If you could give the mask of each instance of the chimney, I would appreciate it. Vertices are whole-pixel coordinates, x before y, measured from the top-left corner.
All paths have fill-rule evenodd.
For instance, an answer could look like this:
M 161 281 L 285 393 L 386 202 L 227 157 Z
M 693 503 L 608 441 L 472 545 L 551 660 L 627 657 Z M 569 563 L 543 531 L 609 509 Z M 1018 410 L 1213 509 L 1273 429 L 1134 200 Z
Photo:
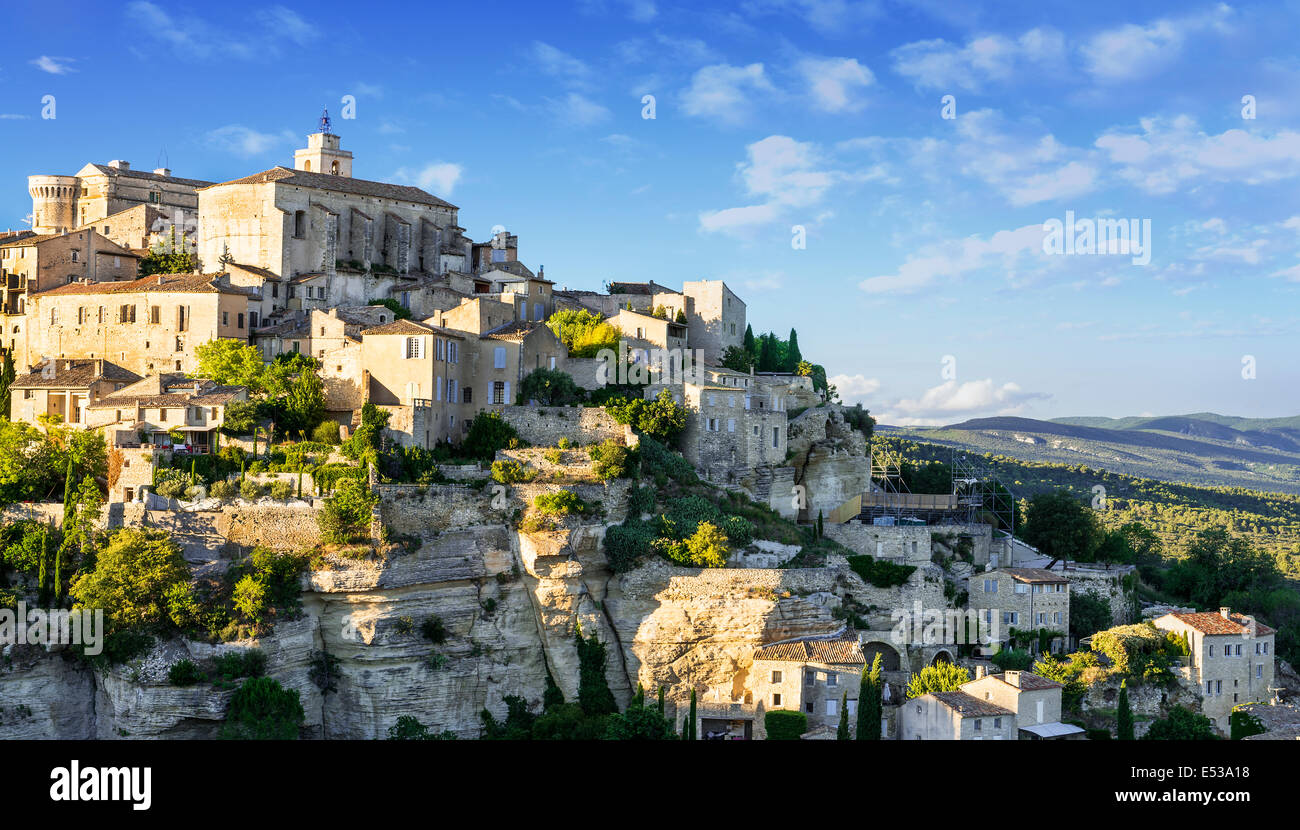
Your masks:
M 171 169 L 164 167 L 156 168 L 152 171 L 156 175 L 166 177 L 170 177 L 171 173 Z
M 1222 618 L 1226 619 L 1230 619 L 1230 607 L 1224 606 L 1219 608 L 1219 613 Z
M 120 170 L 130 170 L 130 163 L 126 160 L 111 160 L 108 165 L 109 167 Z
M 1004 678 L 1007 683 L 1017 688 L 1021 688 L 1021 672 L 1017 670 L 1009 670 L 1004 672 Z
M 157 285 L 161 286 L 165 284 L 165 276 L 160 274 L 157 279 Z
M 975 679 L 978 680 L 984 678 L 987 674 L 987 668 L 983 664 L 979 664 L 975 666 Z

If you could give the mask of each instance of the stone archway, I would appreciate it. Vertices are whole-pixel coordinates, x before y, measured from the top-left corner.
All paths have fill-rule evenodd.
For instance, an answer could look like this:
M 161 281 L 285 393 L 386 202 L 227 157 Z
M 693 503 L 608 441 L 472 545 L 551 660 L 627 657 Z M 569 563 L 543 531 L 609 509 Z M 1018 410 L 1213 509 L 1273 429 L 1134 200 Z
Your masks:
M 877 653 L 881 655 L 882 671 L 890 672 L 902 670 L 903 662 L 902 656 L 895 646 L 883 641 L 869 641 L 861 643 L 861 649 L 866 660 L 866 664 L 869 668 L 873 664 L 874 658 Z
M 930 664 L 932 666 L 942 663 L 951 663 L 955 662 L 952 654 L 946 649 L 939 649 L 934 655 Z

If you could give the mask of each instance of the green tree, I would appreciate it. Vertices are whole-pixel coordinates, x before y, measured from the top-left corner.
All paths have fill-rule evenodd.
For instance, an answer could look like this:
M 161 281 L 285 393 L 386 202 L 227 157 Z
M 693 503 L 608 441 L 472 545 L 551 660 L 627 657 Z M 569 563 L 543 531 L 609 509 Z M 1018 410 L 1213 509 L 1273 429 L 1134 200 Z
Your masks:
M 306 716 L 297 690 L 283 688 L 279 682 L 269 677 L 255 677 L 245 681 L 232 697 L 225 721 L 219 733 L 220 738 L 226 740 L 296 740 Z
M 747 324 L 743 339 L 742 346 L 745 352 L 749 355 L 751 365 L 756 364 L 759 356 L 759 351 L 751 325 Z
M 857 740 L 881 740 L 880 722 L 883 715 L 883 679 L 882 658 L 880 652 L 876 652 L 870 666 L 865 664 L 861 681 L 857 715 L 858 719 L 856 735 Z
M 371 492 L 366 481 L 356 478 L 345 478 L 326 500 L 317 520 L 322 535 L 327 541 L 340 544 L 346 544 L 369 533 L 373 507 L 379 498 Z
M 156 242 L 139 262 L 137 272 L 138 278 L 158 274 L 190 274 L 198 271 L 199 263 L 196 256 L 177 244 L 177 235 L 174 226 L 169 240 Z
M 234 385 L 247 387 L 250 393 L 265 393 L 265 367 L 261 353 L 257 348 L 237 340 L 226 338 L 218 338 L 198 345 L 194 350 L 197 366 L 193 376 L 207 378 L 224 385 Z
M 109 630 L 158 626 L 170 622 L 166 600 L 168 589 L 175 584 L 189 582 L 190 572 L 178 547 L 165 532 L 156 530 L 125 528 L 114 533 L 107 544 L 97 555 L 94 571 L 83 573 L 73 582 L 70 593 L 78 608 L 103 608 Z
M 1111 608 L 1107 602 L 1091 594 L 1071 590 L 1069 598 L 1069 633 L 1077 639 L 1108 629 L 1113 624 Z
M 799 740 L 807 730 L 807 716 L 801 712 L 786 710 L 768 710 L 764 716 L 764 725 L 766 732 L 767 740 Z
M 325 405 L 324 386 L 322 380 L 314 369 L 304 369 L 291 382 L 284 405 L 284 414 L 280 420 L 286 431 L 293 434 L 306 433 L 316 428 L 325 417 Z
M 722 367 L 735 371 L 749 373 L 754 367 L 754 357 L 742 347 L 734 346 L 727 346 L 722 358 Z
M 1166 717 L 1153 722 L 1142 740 L 1178 740 L 1182 741 L 1199 740 L 1218 740 L 1212 722 L 1209 718 L 1184 707 L 1176 706 L 1171 708 Z
M 803 359 L 798 344 L 797 337 L 797 333 L 792 327 L 783 359 L 782 371 L 794 373 Z
M 605 740 L 631 740 L 636 741 L 657 740 L 673 740 L 675 736 L 672 724 L 668 722 L 656 707 L 645 706 L 634 702 L 625 713 L 611 715 L 608 720 L 605 736 Z
M 910 699 L 934 692 L 955 691 L 971 679 L 969 670 L 950 662 L 941 662 L 926 667 L 911 676 L 905 698 Z
M 688 714 L 687 721 L 685 725 L 685 739 L 689 741 L 695 741 L 699 738 L 697 732 L 698 726 L 697 703 L 697 695 L 696 691 L 693 687 L 690 693 Z
M 11 417 L 11 402 L 10 387 L 16 378 L 15 367 L 12 356 L 8 350 L 0 358 L 0 415 L 7 419 Z
M 467 456 L 485 461 L 493 460 L 497 451 L 508 448 L 518 442 L 518 435 L 514 428 L 497 412 L 482 411 L 475 416 L 461 444 L 461 449 Z
M 598 314 L 582 309 L 558 310 L 547 319 L 546 324 L 560 341 L 568 348 L 570 357 L 594 357 L 603 349 L 618 350 L 618 342 L 622 335 L 621 331 Z
M 1122 680 L 1119 692 L 1117 714 L 1117 739 L 1122 740 L 1134 740 L 1134 720 L 1129 700 L 1126 680 Z
M 361 423 L 351 436 L 342 446 L 342 452 L 346 457 L 361 461 L 363 465 L 377 461 L 378 454 L 383 445 L 383 432 L 390 418 L 390 411 L 381 409 L 372 403 L 368 402 L 363 405 Z
M 255 623 L 260 623 L 266 609 L 266 586 L 255 576 L 251 574 L 244 576 L 236 583 L 232 597 L 235 608 L 248 619 Z
M 534 401 L 540 406 L 566 406 L 579 402 L 582 396 L 581 391 L 569 374 L 562 371 L 539 368 L 529 373 L 519 385 L 520 399 L 525 403 Z
M 410 309 L 404 306 L 395 298 L 387 298 L 383 299 L 372 299 L 367 301 L 367 305 L 374 306 L 382 306 L 387 308 L 394 313 L 394 320 L 408 319 L 412 316 Z
M 579 661 L 579 682 L 578 701 L 584 713 L 589 716 L 612 714 L 618 712 L 613 694 L 610 690 L 605 676 L 606 654 L 606 647 L 594 634 L 589 638 L 584 638 L 580 628 L 575 635 Z
M 842 693 L 842 698 L 840 706 L 840 717 L 837 730 L 837 740 L 851 740 L 852 737 L 849 730 L 847 699 L 847 691 Z
M 1091 562 L 1100 539 L 1099 523 L 1094 512 L 1084 503 L 1065 490 L 1036 494 L 1029 502 L 1027 520 L 1020 537 L 1056 562 L 1062 560 Z

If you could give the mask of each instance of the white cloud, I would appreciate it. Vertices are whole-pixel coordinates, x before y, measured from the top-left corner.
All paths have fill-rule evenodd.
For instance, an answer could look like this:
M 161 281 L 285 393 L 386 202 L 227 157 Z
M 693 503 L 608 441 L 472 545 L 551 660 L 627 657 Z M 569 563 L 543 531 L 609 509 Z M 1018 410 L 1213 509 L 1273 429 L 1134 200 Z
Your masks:
M 928 389 L 918 398 L 897 400 L 883 409 L 878 418 L 882 422 L 897 425 L 943 425 L 978 417 L 997 415 L 1017 415 L 1023 413 L 1031 401 L 1051 397 L 1045 394 L 1024 392 L 1018 384 L 1010 382 L 997 386 L 991 378 L 962 383 L 952 380 Z
M 264 133 L 242 125 L 230 124 L 213 130 L 209 133 L 208 140 L 210 144 L 219 149 L 242 156 L 254 156 L 263 154 L 278 147 L 290 146 L 299 139 L 291 132 L 286 130 L 274 133 Z
M 594 125 L 608 119 L 611 114 L 607 108 L 576 92 L 571 92 L 561 99 L 545 98 L 548 108 L 555 119 L 569 126 L 581 127 Z
M 1045 258 L 1042 249 L 1044 234 L 1041 224 L 1025 226 L 1014 230 L 997 232 L 987 240 L 974 236 L 937 243 L 916 255 L 909 256 L 895 273 L 870 277 L 859 282 L 859 288 L 870 294 L 911 294 L 931 286 L 937 282 L 958 279 L 976 271 L 987 268 L 997 268 L 1013 272 L 1017 263 L 1025 256 Z
M 874 84 L 874 76 L 870 69 L 860 64 L 854 58 L 806 58 L 798 62 L 796 69 L 803 76 L 816 107 L 827 112 L 857 111 L 865 107 L 865 100 L 855 94 Z
M 216 58 L 250 60 L 262 60 L 282 54 L 284 45 L 290 41 L 298 47 L 306 46 L 321 36 L 320 30 L 297 13 L 279 5 L 260 10 L 245 19 L 238 29 L 225 29 L 194 15 L 173 15 L 149 0 L 136 0 L 127 5 L 126 12 L 142 36 L 156 40 L 171 48 L 177 56 L 187 59 L 207 60 Z
M 869 398 L 877 392 L 881 386 L 880 380 L 873 378 L 868 378 L 861 374 L 848 375 L 844 373 L 828 377 L 828 383 L 834 386 L 844 404 L 869 403 Z
M 1222 3 L 1206 13 L 1177 19 L 1160 19 L 1144 25 L 1126 24 L 1096 34 L 1080 47 L 1086 69 L 1095 80 L 1108 83 L 1119 82 L 1151 76 L 1173 64 L 1179 58 L 1188 37 L 1211 30 L 1222 32 L 1229 30 L 1227 19 L 1232 13 L 1232 9 Z
M 785 12 L 799 17 L 811 27 L 824 35 L 841 37 L 859 30 L 867 23 L 879 19 L 883 13 L 882 4 L 876 0 L 747 0 L 745 7 L 748 12 Z
M 451 195 L 455 186 L 463 174 L 463 167 L 458 164 L 443 162 L 433 162 L 417 170 L 402 167 L 393 176 L 395 181 L 410 182 L 422 189 L 446 198 Z
M 687 115 L 715 119 L 724 123 L 735 124 L 745 120 L 752 112 L 751 95 L 776 91 L 765 75 L 763 63 L 754 63 L 743 67 L 721 64 L 702 67 L 693 76 L 690 86 L 682 92 L 682 109 Z
M 791 208 L 804 208 L 816 204 L 837 178 L 837 173 L 824 168 L 818 152 L 812 143 L 797 141 L 787 136 L 773 135 L 747 146 L 748 161 L 738 166 L 738 175 L 748 195 L 763 200 L 758 204 L 702 213 L 699 218 L 701 229 L 707 232 L 740 230 L 774 221 Z
M 961 47 L 941 39 L 913 42 L 894 49 L 891 54 L 894 60 L 893 68 L 899 74 L 911 80 L 915 87 L 952 91 L 961 90 L 976 91 L 991 82 L 1004 82 L 1030 72 L 1039 73 L 1064 66 L 1065 41 L 1061 32 L 1049 27 L 1039 27 L 1027 31 L 1015 40 L 996 34 L 973 38 Z
M 578 82 L 585 81 L 591 73 L 590 68 L 583 61 L 568 54 L 542 41 L 533 41 L 531 52 L 533 59 L 546 74 L 562 78 L 572 82 Z
M 1145 118 L 1140 120 L 1141 134 L 1113 131 L 1098 138 L 1095 144 L 1118 169 L 1119 176 L 1148 193 L 1163 194 L 1175 192 L 1185 183 L 1200 180 L 1238 184 L 1261 184 L 1300 176 L 1300 132 L 1288 130 L 1248 132 L 1236 127 L 1214 136 L 1199 129 L 1194 119 L 1184 115 L 1173 118 Z
M 43 55 L 29 62 L 42 71 L 50 74 L 59 75 L 68 74 L 76 71 L 69 65 L 75 61 L 71 58 L 55 57 Z

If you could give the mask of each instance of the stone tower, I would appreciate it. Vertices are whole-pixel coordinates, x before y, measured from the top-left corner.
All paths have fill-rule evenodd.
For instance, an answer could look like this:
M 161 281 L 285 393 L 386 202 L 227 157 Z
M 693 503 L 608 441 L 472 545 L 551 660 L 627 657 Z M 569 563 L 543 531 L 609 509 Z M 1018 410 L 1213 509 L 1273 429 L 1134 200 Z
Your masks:
M 80 180 L 75 176 L 51 175 L 33 175 L 28 177 L 30 194 L 33 200 L 32 219 L 32 229 L 39 234 L 64 233 L 79 225 L 77 207 L 82 187 Z
M 352 173 L 352 152 L 340 149 L 340 137 L 332 132 L 327 110 L 321 117 L 318 131 L 308 136 L 308 147 L 295 151 L 294 164 L 295 169 L 309 172 L 330 174 L 351 177 Z

